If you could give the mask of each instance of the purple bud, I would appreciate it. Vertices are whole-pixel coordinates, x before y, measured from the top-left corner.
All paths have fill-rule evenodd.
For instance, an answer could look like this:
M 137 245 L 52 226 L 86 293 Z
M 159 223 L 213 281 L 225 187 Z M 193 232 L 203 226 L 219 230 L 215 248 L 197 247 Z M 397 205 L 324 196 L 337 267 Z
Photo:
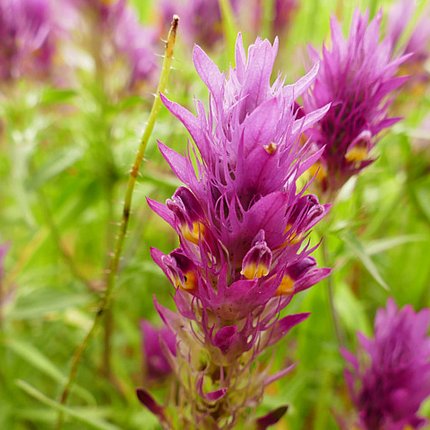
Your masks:
M 145 369 L 145 373 L 148 380 L 156 380 L 164 377 L 170 374 L 172 370 L 164 352 L 163 345 L 169 350 L 172 355 L 176 355 L 176 338 L 172 331 L 168 327 L 157 328 L 148 322 L 143 320 L 140 325 L 141 329 Z
M 139 388 L 135 391 L 140 402 L 162 422 L 165 423 L 166 419 L 164 408 L 158 404 L 150 394 L 144 389 Z
M 205 224 L 203 223 L 204 215 L 203 210 L 196 198 L 191 191 L 184 187 L 180 187 L 173 196 L 172 199 L 167 201 L 166 205 L 176 216 L 178 227 L 185 239 L 195 244 L 199 243 L 202 240 L 205 233 Z
M 243 260 L 242 268 L 241 273 L 246 279 L 256 279 L 265 276 L 269 273 L 272 261 L 272 253 L 266 242 L 263 240 L 261 240 L 256 242 L 254 246 L 248 251 Z
M 259 430 L 265 430 L 269 427 L 275 424 L 284 416 L 288 409 L 288 406 L 282 406 L 270 412 L 266 415 L 258 419 L 257 420 L 256 425 L 256 429 Z

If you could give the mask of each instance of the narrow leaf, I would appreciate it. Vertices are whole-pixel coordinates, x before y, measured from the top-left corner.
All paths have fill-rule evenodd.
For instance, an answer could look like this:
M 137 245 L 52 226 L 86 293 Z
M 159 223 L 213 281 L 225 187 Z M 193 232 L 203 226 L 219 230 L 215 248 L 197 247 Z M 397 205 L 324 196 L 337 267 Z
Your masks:
M 375 280 L 378 284 L 384 288 L 384 289 L 389 290 L 388 286 L 380 274 L 376 266 L 373 261 L 368 254 L 360 241 L 356 237 L 349 233 L 344 232 L 341 237 L 347 246 L 350 250 L 362 263 L 369 273 Z

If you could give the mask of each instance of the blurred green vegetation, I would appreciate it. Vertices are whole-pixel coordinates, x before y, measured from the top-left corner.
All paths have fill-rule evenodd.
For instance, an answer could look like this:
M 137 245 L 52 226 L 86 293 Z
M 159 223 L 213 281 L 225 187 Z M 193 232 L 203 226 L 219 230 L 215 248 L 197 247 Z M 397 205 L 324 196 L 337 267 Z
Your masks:
M 103 274 L 119 221 L 125 183 L 152 100 L 152 88 L 118 99 L 110 99 L 92 73 L 82 73 L 75 89 L 58 89 L 48 84 L 22 81 L 2 90 L 0 105 L 0 242 L 9 244 L 1 293 L 0 378 L 0 429 L 47 429 L 52 427 L 59 408 L 57 401 L 66 379 L 73 351 L 81 343 L 95 314 Z M 328 219 L 311 237 L 315 244 L 323 236 L 334 271 L 335 302 L 348 347 L 355 348 L 357 330 L 371 335 L 374 313 L 391 295 L 399 305 L 410 303 L 417 309 L 430 305 L 430 133 L 420 127 L 430 107 L 429 88 L 423 88 L 419 96 L 405 92 L 395 106 L 406 118 L 383 137 L 376 149 L 377 161 L 345 186 Z M 137 401 L 133 390 L 143 383 L 139 319 L 158 320 L 151 301 L 155 293 L 162 304 L 171 305 L 171 286 L 149 256 L 150 245 L 168 253 L 178 242 L 170 228 L 150 211 L 145 200 L 146 196 L 164 202 L 179 184 L 155 147 L 157 138 L 183 153 L 189 138 L 178 122 L 163 108 L 148 148 L 134 198 L 132 216 L 113 304 L 114 324 L 112 360 L 114 376 L 108 381 L 102 370 L 103 338 L 101 329 L 86 352 L 68 405 L 65 429 L 158 429 L 157 421 Z M 295 360 L 298 364 L 294 371 L 269 389 L 260 412 L 288 403 L 291 408 L 276 429 L 337 429 L 334 418 L 351 410 L 343 378 L 344 363 L 340 355 L 328 303 L 326 281 L 295 298 L 287 312 L 312 311 L 312 317 L 298 327 L 273 351 L 275 367 Z M 388 7 L 392 2 L 373 0 L 352 2 L 303 0 L 281 40 L 277 68 L 291 81 L 302 75 L 306 63 L 306 44 L 313 43 L 318 49 L 327 38 L 330 15 L 337 13 L 347 27 L 355 6 L 375 12 L 380 6 Z M 168 96 L 193 109 L 193 97 L 208 98 L 192 66 L 191 47 L 180 36 Z M 143 23 L 152 23 L 156 18 L 156 1 L 132 0 Z M 233 43 L 231 35 L 210 54 L 218 65 L 226 67 Z M 248 44 L 255 36 L 247 23 L 239 20 L 231 24 L 243 33 Z M 418 150 L 416 143 L 421 138 L 428 150 Z M 162 389 L 153 387 L 156 396 L 162 398 Z M 424 414 L 430 415 L 430 405 L 424 405 Z M 324 265 L 320 248 L 318 258 Z

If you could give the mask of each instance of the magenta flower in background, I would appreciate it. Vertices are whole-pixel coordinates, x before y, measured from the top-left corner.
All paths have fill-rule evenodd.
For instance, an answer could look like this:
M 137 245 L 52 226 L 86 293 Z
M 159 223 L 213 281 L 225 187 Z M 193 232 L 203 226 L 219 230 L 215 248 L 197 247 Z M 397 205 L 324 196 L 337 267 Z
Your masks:
M 144 376 L 147 381 L 156 381 L 162 379 L 171 374 L 172 369 L 167 359 L 167 354 L 163 351 L 168 351 L 174 356 L 176 353 L 176 338 L 172 331 L 167 327 L 157 328 L 147 321 L 142 320 L 140 326 L 141 327 L 143 351 L 144 365 Z
M 298 6 L 297 0 L 274 0 L 272 6 L 272 20 L 271 31 L 274 36 L 284 34 L 288 29 L 293 17 L 293 15 Z M 257 33 L 261 32 L 263 27 L 263 14 L 264 0 L 252 0 L 254 4 L 253 9 L 254 9 L 253 14 L 254 26 Z
M 131 7 L 127 6 L 125 1 L 118 1 L 110 12 L 115 44 L 120 52 L 124 54 L 131 68 L 131 72 L 129 85 L 134 86 L 140 82 L 151 81 L 158 68 L 155 53 L 156 46 L 158 41 L 155 29 L 143 26 L 139 22 L 137 16 Z
M 351 366 L 345 373 L 352 399 L 357 409 L 359 416 L 359 428 L 365 430 L 403 430 L 407 428 L 414 429 L 422 428 L 428 421 L 418 416 L 418 412 L 421 404 L 430 394 L 430 338 L 428 333 L 430 322 L 430 309 L 426 309 L 416 313 L 409 305 L 399 310 L 393 300 L 389 300 L 386 309 L 380 309 L 377 313 L 375 321 L 375 333 L 373 339 L 368 339 L 359 333 L 361 349 L 360 354 L 356 357 L 347 351 L 342 352 Z
M 409 53 L 410 57 L 404 62 L 404 68 L 406 73 L 411 75 L 411 83 L 427 83 L 430 79 L 430 75 L 425 69 L 425 62 L 430 58 L 430 8 L 426 7 L 417 23 L 413 26 L 412 30 L 408 36 L 405 43 L 400 43 L 400 39 L 407 33 L 407 27 L 412 20 L 416 7 L 415 2 L 407 0 L 398 0 L 392 7 L 388 18 L 387 37 L 391 42 L 393 52 L 398 51 L 405 55 Z
M 317 148 L 323 150 L 323 155 L 315 171 L 316 175 L 316 184 L 322 192 L 332 196 L 350 177 L 356 174 L 375 160 L 370 154 L 377 141 L 380 132 L 396 123 L 400 118 L 390 118 L 387 112 L 393 98 L 393 92 L 405 82 L 406 78 L 397 76 L 399 66 L 407 57 L 392 58 L 391 41 L 387 38 L 380 41 L 379 32 L 381 13 L 369 23 L 368 13 L 362 15 L 356 10 L 348 39 L 343 37 L 340 25 L 333 17 L 331 24 L 332 48 L 323 47 L 320 71 L 311 92 L 304 96 L 304 112 L 308 113 L 330 102 L 331 107 L 327 115 L 311 129 L 308 135 Z M 312 49 L 312 58 L 316 61 L 320 56 Z
M 173 14 L 179 15 L 181 19 L 181 25 L 182 31 L 188 43 L 192 44 L 197 43 L 207 48 L 212 48 L 222 38 L 223 34 L 221 11 L 219 5 L 219 0 L 161 0 L 159 5 L 163 28 L 167 26 L 171 21 Z M 238 13 L 241 0 L 231 0 L 230 2 L 234 13 Z
M 24 77 L 45 77 L 50 74 L 55 50 L 56 38 L 54 21 L 49 0 L 1 0 L 0 5 L 0 76 L 1 80 L 17 79 Z
M 296 181 L 319 157 L 322 151 L 311 153 L 309 143 L 301 147 L 300 136 L 326 113 L 327 105 L 297 120 L 295 99 L 310 87 L 317 74 L 318 66 L 295 84 L 285 86 L 281 76 L 271 85 L 271 77 L 278 46 L 259 39 L 249 49 L 247 57 L 239 35 L 236 47 L 236 65 L 227 78 L 198 46 L 194 50 L 194 65 L 210 92 L 209 109 L 205 109 L 202 102 L 196 101 L 197 116 L 163 96 L 163 103 L 185 126 L 193 138 L 198 155 L 196 172 L 189 156 L 183 157 L 160 143 L 160 150 L 175 173 L 186 186 L 180 187 L 165 205 L 149 200 L 150 207 L 174 228 L 180 239 L 180 247 L 167 255 L 153 248 L 152 255 L 175 287 L 177 314 L 155 303 L 162 319 L 177 337 L 177 355 L 174 370 L 187 397 L 183 401 L 190 405 L 193 422 L 230 430 L 241 417 L 245 407 L 260 402 L 265 386 L 285 374 L 289 368 L 269 377 L 268 368 L 252 366 L 253 361 L 268 347 L 279 341 L 292 327 L 305 319 L 309 314 L 289 315 L 279 319 L 280 311 L 288 305 L 295 294 L 313 285 L 329 274 L 329 269 L 318 268 L 307 240 L 309 230 L 325 216 L 329 206 L 320 205 L 316 197 L 296 188 Z
M 73 28 L 78 26 L 79 19 L 83 18 L 89 27 L 88 31 L 90 40 L 87 47 L 91 55 L 97 55 L 101 58 L 94 58 L 97 67 L 104 67 L 107 71 L 116 70 L 113 80 L 125 82 L 125 89 L 132 89 L 142 84 L 148 83 L 152 84 L 158 68 L 155 52 L 158 40 L 156 29 L 144 26 L 140 23 L 134 9 L 128 4 L 127 0 L 115 0 L 111 1 L 95 0 L 88 1 L 82 0 L 68 0 L 75 13 Z M 115 68 L 119 58 L 125 65 L 120 72 Z
M 416 10 L 416 2 L 407 0 L 398 0 L 391 9 L 388 17 L 387 36 L 391 43 L 393 50 L 398 49 L 405 54 L 411 54 L 411 57 L 406 62 L 424 61 L 429 57 L 430 31 L 430 16 L 428 8 L 423 11 L 421 17 L 411 31 L 404 45 L 400 44 L 400 39 L 404 36 Z
M 294 12 L 297 7 L 297 0 L 275 0 L 274 5 L 275 9 L 274 14 L 274 18 L 273 27 L 275 34 L 285 32 L 288 26 L 291 22 L 292 16 Z

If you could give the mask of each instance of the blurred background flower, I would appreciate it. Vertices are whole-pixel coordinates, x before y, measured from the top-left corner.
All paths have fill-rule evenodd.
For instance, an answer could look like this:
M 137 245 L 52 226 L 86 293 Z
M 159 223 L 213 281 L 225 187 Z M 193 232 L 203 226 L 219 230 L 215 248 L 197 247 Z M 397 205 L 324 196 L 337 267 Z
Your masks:
M 424 427 L 428 421 L 418 415 L 421 404 L 430 394 L 430 337 L 428 333 L 430 324 L 430 309 L 424 309 L 416 314 L 410 305 L 399 310 L 393 300 L 389 300 L 386 308 L 378 310 L 375 320 L 374 339 L 369 339 L 359 334 L 361 350 L 357 357 L 348 352 L 344 352 L 345 357 L 351 366 L 345 374 L 353 401 L 356 407 L 359 418 L 359 427 L 364 430 L 380 429 L 385 430 L 401 430 L 407 428 L 416 429 Z
M 144 379 L 149 382 L 157 381 L 166 377 L 172 373 L 172 369 L 168 359 L 169 352 L 172 356 L 176 355 L 176 341 L 175 336 L 171 330 L 167 327 L 158 328 L 154 326 L 148 321 L 142 320 L 140 325 L 142 334 L 143 369 Z
M 51 74 L 55 55 L 57 39 L 57 31 L 55 18 L 52 12 L 50 0 L 3 0 L 0 4 L 0 36 L 1 40 L 0 51 L 0 76 L 3 84 L 10 80 L 25 77 L 31 77 L 40 78 L 47 77 Z
M 376 143 L 380 132 L 396 123 L 400 119 L 388 117 L 388 109 L 392 101 L 391 94 L 405 82 L 407 78 L 397 76 L 399 66 L 405 61 L 405 57 L 392 58 L 391 40 L 386 38 L 381 41 L 379 29 L 383 15 L 378 14 L 370 23 L 368 13 L 363 15 L 357 10 L 354 15 L 348 38 L 344 38 L 339 22 L 334 17 L 331 22 L 331 48 L 324 46 L 321 58 L 321 68 L 312 91 L 305 95 L 303 108 L 306 113 L 331 102 L 331 107 L 328 113 L 309 133 L 310 138 L 317 148 L 324 151 L 320 162 L 313 171 L 316 175 L 315 184 L 330 202 L 338 191 L 350 177 L 358 173 L 375 160 L 370 153 Z M 319 54 L 312 48 L 311 55 L 314 61 L 319 60 Z

